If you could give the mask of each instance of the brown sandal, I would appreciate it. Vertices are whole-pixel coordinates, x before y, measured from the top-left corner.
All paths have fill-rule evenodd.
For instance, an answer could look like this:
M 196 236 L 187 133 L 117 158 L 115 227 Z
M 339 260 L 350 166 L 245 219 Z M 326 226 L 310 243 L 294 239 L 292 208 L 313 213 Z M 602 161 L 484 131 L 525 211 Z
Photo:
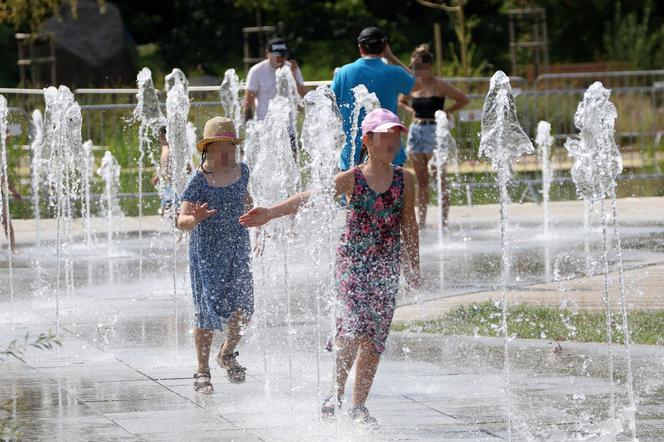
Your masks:
M 337 410 L 341 411 L 342 405 L 342 398 L 338 397 L 336 401 L 334 400 L 334 396 L 335 395 L 331 394 L 326 397 L 321 407 L 321 418 L 325 421 L 331 421 L 335 419 L 335 414 Z
M 194 382 L 193 386 L 196 393 L 207 394 L 211 394 L 214 392 L 214 388 L 211 382 L 211 376 L 209 372 L 194 373 Z
M 220 352 L 219 352 L 216 358 L 217 362 L 222 369 L 226 370 L 227 376 L 231 383 L 245 383 L 245 374 L 246 368 L 241 366 L 238 362 L 236 358 L 239 354 L 238 352 L 231 353 L 224 355 Z

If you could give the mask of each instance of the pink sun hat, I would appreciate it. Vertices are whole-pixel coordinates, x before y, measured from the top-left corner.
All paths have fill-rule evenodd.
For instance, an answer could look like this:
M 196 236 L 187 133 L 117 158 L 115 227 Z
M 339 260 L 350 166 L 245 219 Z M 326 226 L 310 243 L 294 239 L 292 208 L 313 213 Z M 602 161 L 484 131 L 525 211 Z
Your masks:
M 375 133 L 383 133 L 387 132 L 392 128 L 397 127 L 404 132 L 408 131 L 407 127 L 403 124 L 397 115 L 387 109 L 381 108 L 368 113 L 365 117 L 362 123 L 362 134 L 364 135 L 372 132 Z

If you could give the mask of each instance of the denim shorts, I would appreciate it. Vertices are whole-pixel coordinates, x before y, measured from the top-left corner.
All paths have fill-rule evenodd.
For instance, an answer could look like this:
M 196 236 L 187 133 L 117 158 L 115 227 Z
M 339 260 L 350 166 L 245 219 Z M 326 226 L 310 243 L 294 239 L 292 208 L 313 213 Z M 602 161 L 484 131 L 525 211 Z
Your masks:
M 436 146 L 436 124 L 422 124 L 412 123 L 408 131 L 407 146 L 408 153 L 419 154 L 432 154 Z

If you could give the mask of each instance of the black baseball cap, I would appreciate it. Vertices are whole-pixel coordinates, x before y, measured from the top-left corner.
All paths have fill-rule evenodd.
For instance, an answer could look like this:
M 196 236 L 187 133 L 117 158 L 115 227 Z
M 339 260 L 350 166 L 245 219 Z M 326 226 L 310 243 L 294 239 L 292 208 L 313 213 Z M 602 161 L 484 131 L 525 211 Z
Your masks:
M 269 53 L 276 53 L 288 58 L 288 50 L 285 39 L 279 38 L 274 38 L 269 40 L 266 48 Z
M 386 42 L 386 37 L 384 33 L 380 28 L 374 27 L 367 27 L 362 30 L 359 35 L 357 39 L 358 43 L 368 44 L 380 42 Z

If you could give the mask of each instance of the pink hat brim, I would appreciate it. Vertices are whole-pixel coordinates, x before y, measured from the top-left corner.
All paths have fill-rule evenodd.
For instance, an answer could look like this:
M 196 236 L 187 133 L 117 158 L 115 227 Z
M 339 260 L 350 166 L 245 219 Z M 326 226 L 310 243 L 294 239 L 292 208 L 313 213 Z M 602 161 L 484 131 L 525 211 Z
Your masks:
M 394 122 L 388 122 L 379 125 L 375 128 L 370 131 L 370 132 L 377 133 L 385 133 L 389 131 L 389 129 L 396 127 L 400 128 L 403 132 L 408 132 L 408 130 L 406 126 L 402 124 Z

